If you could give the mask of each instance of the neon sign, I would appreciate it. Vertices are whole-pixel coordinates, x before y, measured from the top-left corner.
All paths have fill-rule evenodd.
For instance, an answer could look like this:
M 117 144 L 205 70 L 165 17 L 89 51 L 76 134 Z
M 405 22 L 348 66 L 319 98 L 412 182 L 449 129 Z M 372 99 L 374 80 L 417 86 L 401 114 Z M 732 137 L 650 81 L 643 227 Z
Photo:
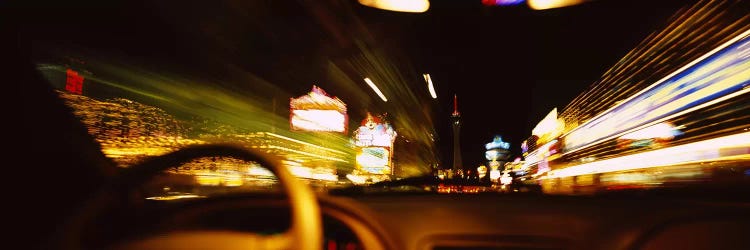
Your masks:
M 366 148 L 361 148 L 356 157 L 357 163 L 362 171 L 372 174 L 390 174 L 390 152 L 388 149 L 381 147 L 364 147 Z
M 390 124 L 382 122 L 379 118 L 375 117 L 368 113 L 362 124 L 355 132 L 354 138 L 355 146 L 359 148 L 356 158 L 357 165 L 359 169 L 367 173 L 374 174 L 390 174 L 392 170 L 391 166 L 392 160 L 392 147 L 397 135 Z
M 316 131 L 329 132 L 335 132 L 346 133 L 347 127 L 347 109 L 345 104 L 338 98 L 329 96 L 327 93 L 317 86 L 313 86 L 312 91 L 306 95 L 296 98 L 290 99 L 290 123 L 292 130 Z
M 397 134 L 388 123 L 383 123 L 377 118 L 372 116 L 368 113 L 367 117 L 359 128 L 355 132 L 355 145 L 359 147 L 369 147 L 374 146 L 391 148 L 395 139 Z

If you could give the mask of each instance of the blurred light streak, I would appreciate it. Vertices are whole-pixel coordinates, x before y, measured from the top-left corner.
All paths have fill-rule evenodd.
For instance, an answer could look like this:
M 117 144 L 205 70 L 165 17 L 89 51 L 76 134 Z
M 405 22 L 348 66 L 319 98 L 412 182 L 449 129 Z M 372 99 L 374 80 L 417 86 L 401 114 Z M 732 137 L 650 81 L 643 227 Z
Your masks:
M 682 145 L 640 153 L 613 158 L 569 167 L 550 171 L 547 176 L 540 178 L 541 179 L 568 177 L 581 175 L 640 169 L 696 162 L 711 161 L 731 157 L 741 157 L 750 159 L 750 132 L 746 132 Z
M 672 79 L 675 77 L 723 49 L 731 45 L 736 46 L 735 42 L 748 37 L 750 30 L 746 31 L 668 75 L 651 85 L 608 109 L 563 135 L 567 139 L 565 143 L 569 150 L 564 153 L 568 154 L 595 145 L 600 142 L 617 136 L 661 122 L 679 115 L 684 114 L 750 91 L 750 89 L 746 88 L 687 109 L 674 114 L 669 113 L 730 88 L 735 88 L 750 79 L 750 61 L 747 56 L 730 53 L 732 50 L 724 51 L 720 56 L 708 61 L 677 79 Z M 649 122 L 648 118 L 658 117 L 658 115 L 667 115 L 667 116 L 629 130 L 634 125 L 640 122 Z M 676 90 L 681 92 L 676 92 L 675 88 L 686 86 L 707 86 L 688 93 L 688 88 Z M 655 105 L 659 100 L 666 105 L 650 109 L 650 105 Z M 606 135 L 618 131 L 614 129 L 626 129 L 622 133 Z M 747 40 L 743 45 L 732 49 L 741 50 L 744 45 L 750 44 Z M 740 61 L 732 65 L 727 65 L 732 59 Z M 649 96 L 647 91 L 658 91 Z M 636 98 L 644 99 L 644 101 L 634 102 Z M 707 81 L 720 79 L 716 82 L 711 83 Z M 617 114 L 616 109 L 623 109 Z M 670 95 L 661 96 L 663 92 Z M 623 121 L 627 124 L 616 124 Z M 680 96 L 683 92 L 687 92 L 687 94 Z M 625 119 L 631 117 L 636 119 Z M 644 113 L 644 109 L 649 109 Z M 674 80 L 665 83 L 668 80 Z M 615 128 L 610 127 L 617 125 Z
M 401 12 L 407 12 L 420 13 L 424 12 L 428 10 L 430 6 L 429 0 L 358 0 L 360 4 L 371 7 L 386 10 Z
M 345 152 L 325 147 L 313 144 L 295 139 L 288 137 L 272 133 L 264 132 L 262 132 L 258 134 L 260 134 L 278 138 L 285 140 L 291 141 L 297 143 L 307 146 L 322 150 L 333 152 L 341 154 L 345 154 Z
M 395 143 L 393 155 L 399 155 L 394 158 L 395 167 L 393 174 L 402 178 L 431 174 L 431 166 L 435 166 L 439 161 L 439 153 L 436 145 L 437 135 L 435 128 L 435 106 L 430 104 L 431 96 L 422 94 L 425 86 L 421 84 L 412 84 L 413 76 L 419 77 L 422 73 L 412 75 L 417 72 L 411 65 L 409 58 L 401 54 L 390 53 L 377 43 L 369 44 L 362 42 L 356 43 L 359 53 L 335 64 L 343 67 L 353 75 L 363 74 L 372 80 L 378 79 L 378 86 L 382 93 L 387 93 L 387 99 L 398 100 L 397 102 L 389 102 L 387 106 L 377 107 L 374 95 L 364 92 L 368 88 L 363 88 L 355 81 L 344 79 L 344 87 L 350 88 L 353 93 L 363 93 L 350 99 L 359 101 L 360 105 L 378 113 L 385 111 L 392 125 L 398 132 L 398 138 Z
M 503 6 L 516 5 L 520 4 L 524 2 L 524 0 L 482 0 L 482 3 L 486 5 L 492 5 Z
M 526 156 L 524 164 L 524 168 L 528 168 L 528 167 L 536 164 L 543 160 L 552 160 L 559 156 L 558 152 L 553 152 L 552 148 L 555 144 L 559 142 L 557 139 L 555 139 L 540 146 L 535 150 Z
M 747 8 L 747 4 L 734 1 L 701 1 L 687 8 L 682 9 L 672 17 L 670 23 L 658 31 L 651 34 L 602 75 L 600 79 L 592 85 L 590 89 L 578 95 L 564 109 L 560 116 L 566 120 L 566 131 L 574 130 L 579 124 L 595 118 L 605 110 L 620 103 L 627 98 L 668 74 L 674 72 L 674 66 L 681 66 L 713 49 L 718 45 L 734 37 L 750 27 L 750 21 L 743 10 Z
M 346 168 L 355 158 L 346 136 L 327 133 L 291 133 L 288 118 L 271 111 L 271 101 L 267 96 L 292 96 L 259 79 L 250 78 L 257 89 L 251 91 L 233 88 L 231 83 L 225 84 L 191 79 L 187 74 L 175 75 L 147 70 L 128 64 L 115 64 L 93 60 L 88 68 L 98 76 L 86 78 L 98 90 L 114 90 L 117 94 L 112 96 L 92 91 L 84 92 L 87 96 L 71 94 L 64 90 L 64 86 L 49 79 L 51 84 L 60 90 L 58 94 L 85 126 L 89 133 L 101 146 L 102 152 L 120 167 L 127 167 L 138 163 L 147 157 L 161 155 L 189 145 L 198 144 L 232 142 L 251 148 L 264 148 L 269 154 L 296 161 L 309 161 L 312 166 L 327 168 L 331 172 L 319 173 L 311 177 L 323 180 L 334 180 L 336 168 Z M 204 159 L 184 164 L 165 172 L 191 175 L 199 186 L 246 186 L 245 180 L 254 178 L 275 179 L 271 173 L 252 170 L 254 165 L 223 159 L 214 161 Z M 38 69 L 48 77 L 65 72 L 65 68 L 51 64 L 39 64 Z M 277 133 L 255 131 L 277 131 Z M 277 129 L 276 125 L 286 125 Z
M 385 102 L 389 101 L 387 99 L 376 85 L 368 78 L 364 78 L 364 80 L 376 93 L 384 102 Z
M 627 134 L 628 133 L 634 132 L 639 130 L 674 118 L 704 108 L 730 99 L 750 92 L 750 88 L 747 88 L 711 101 L 680 112 L 674 114 L 655 121 L 653 122 L 642 125 L 635 128 L 619 134 L 605 138 L 599 140 L 590 144 L 591 145 L 595 145 L 604 141 Z M 569 152 L 564 153 L 564 155 L 578 151 L 587 147 L 583 147 Z
M 428 84 L 428 89 L 430 94 L 433 99 L 437 99 L 437 96 L 434 87 L 433 83 L 429 74 L 423 74 L 423 76 L 427 82 Z
M 637 140 L 648 139 L 670 139 L 679 134 L 679 130 L 670 124 L 662 122 L 645 128 L 640 130 L 635 131 L 624 135 L 619 138 L 621 139 Z
M 266 147 L 266 148 L 271 149 L 279 149 L 284 151 L 291 152 L 304 155 L 322 158 L 323 159 L 334 161 L 344 162 L 348 162 L 346 160 L 334 157 L 319 155 L 316 154 L 303 151 L 280 146 L 271 145 Z
M 527 3 L 532 9 L 539 10 L 566 7 L 583 3 L 586 0 L 527 0 Z
M 150 200 L 174 200 L 181 199 L 200 198 L 205 198 L 205 196 L 201 196 L 192 194 L 183 194 L 181 195 L 176 195 L 160 196 L 148 197 L 145 199 Z

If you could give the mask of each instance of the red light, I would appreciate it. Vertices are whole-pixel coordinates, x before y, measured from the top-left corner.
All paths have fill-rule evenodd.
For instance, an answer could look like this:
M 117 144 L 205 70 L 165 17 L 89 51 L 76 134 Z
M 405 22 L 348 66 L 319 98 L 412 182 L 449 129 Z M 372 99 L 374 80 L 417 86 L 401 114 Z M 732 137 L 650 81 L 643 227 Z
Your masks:
M 330 250 L 337 250 L 337 245 L 335 241 L 333 240 L 329 240 L 327 244 L 327 249 Z
M 350 242 L 351 243 L 347 243 L 345 249 L 348 250 L 354 250 L 356 249 L 356 245 L 355 244 Z
M 84 78 L 78 74 L 79 73 L 70 69 L 67 69 L 66 74 L 67 76 L 66 81 L 66 85 L 65 89 L 72 93 L 77 94 L 82 94 L 82 86 Z
M 482 0 L 482 4 L 486 5 L 487 6 L 494 6 L 496 4 L 496 0 Z

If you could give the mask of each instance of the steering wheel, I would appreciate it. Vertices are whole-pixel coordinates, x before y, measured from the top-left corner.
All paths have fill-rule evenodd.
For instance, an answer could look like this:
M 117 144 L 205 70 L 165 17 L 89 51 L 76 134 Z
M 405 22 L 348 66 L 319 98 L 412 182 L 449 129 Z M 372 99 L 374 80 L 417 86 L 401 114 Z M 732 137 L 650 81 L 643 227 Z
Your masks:
M 287 194 L 291 208 L 291 226 L 285 233 L 268 236 L 256 234 L 225 231 L 196 231 L 172 232 L 129 242 L 114 246 L 115 249 L 239 249 L 243 248 L 254 249 L 320 249 L 323 239 L 320 209 L 313 191 L 305 184 L 297 180 L 286 168 L 282 167 L 279 159 L 257 151 L 230 144 L 213 144 L 187 147 L 171 153 L 149 159 L 140 164 L 127 168 L 108 185 L 97 192 L 68 222 L 63 228 L 60 243 L 63 249 L 81 249 L 82 235 L 86 227 L 91 225 L 95 218 L 102 213 L 111 201 L 109 197 L 114 193 L 131 190 L 145 183 L 153 176 L 163 171 L 201 157 L 217 156 L 222 157 L 232 157 L 248 161 L 254 161 L 267 168 L 274 173 Z

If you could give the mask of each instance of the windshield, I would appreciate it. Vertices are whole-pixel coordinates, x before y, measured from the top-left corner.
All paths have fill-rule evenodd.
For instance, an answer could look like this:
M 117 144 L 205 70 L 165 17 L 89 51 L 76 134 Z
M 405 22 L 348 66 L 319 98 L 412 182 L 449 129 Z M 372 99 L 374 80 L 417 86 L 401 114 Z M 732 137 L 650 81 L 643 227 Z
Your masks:
M 716 183 L 746 183 L 750 178 L 750 21 L 747 3 L 695 1 L 454 1 L 450 0 L 414 1 L 276 1 L 131 1 L 109 4 L 78 4 L 36 9 L 55 23 L 33 22 L 24 33 L 34 38 L 33 51 L 36 67 L 99 145 L 103 154 L 122 170 L 145 160 L 191 145 L 230 142 L 277 156 L 291 173 L 323 193 L 333 190 L 370 190 L 390 192 L 484 193 L 529 192 L 552 194 L 593 194 L 610 191 L 695 186 Z M 277 191 L 276 178 L 260 164 L 230 158 L 206 157 L 170 169 L 149 187 L 151 199 L 202 196 L 233 191 Z

